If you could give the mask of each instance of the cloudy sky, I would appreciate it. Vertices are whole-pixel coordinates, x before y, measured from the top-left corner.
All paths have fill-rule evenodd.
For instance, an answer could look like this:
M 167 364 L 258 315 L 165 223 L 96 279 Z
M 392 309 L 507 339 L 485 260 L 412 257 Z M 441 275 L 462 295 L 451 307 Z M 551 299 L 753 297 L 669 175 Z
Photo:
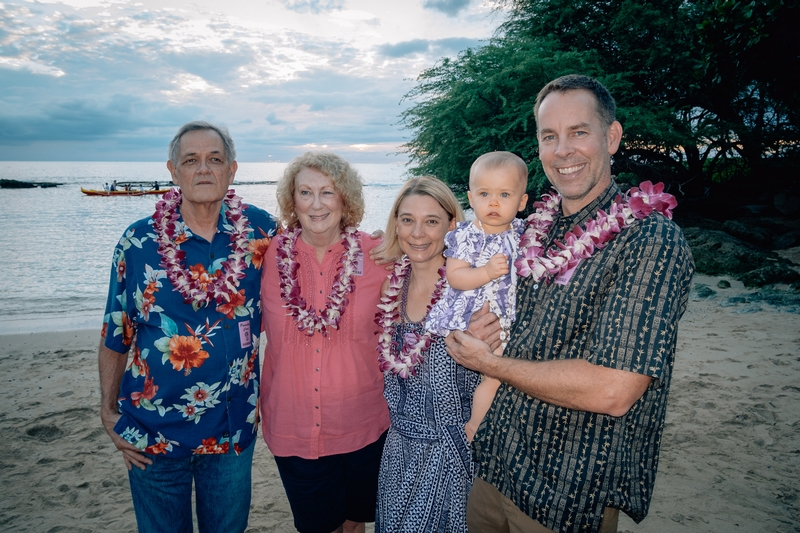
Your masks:
M 191 3 L 172 0 L 91 0 L 0 2 L 0 160 L 164 161 L 167 143 L 179 126 L 188 120 L 203 119 L 227 125 L 236 143 L 240 161 L 286 161 L 312 147 L 332 149 L 355 162 L 390 162 L 406 159 L 395 154 L 409 134 L 397 125 L 400 112 L 409 104 L 400 100 L 414 84 L 414 77 L 441 58 L 484 43 L 503 19 L 488 0 L 200 0 Z

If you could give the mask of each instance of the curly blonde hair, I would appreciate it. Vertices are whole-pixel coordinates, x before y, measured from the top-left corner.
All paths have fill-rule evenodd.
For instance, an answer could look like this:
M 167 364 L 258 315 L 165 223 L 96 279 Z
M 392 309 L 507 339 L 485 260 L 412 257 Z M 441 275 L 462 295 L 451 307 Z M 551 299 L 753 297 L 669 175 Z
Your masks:
M 463 222 L 465 218 L 461 206 L 453 193 L 445 183 L 433 176 L 422 176 L 408 180 L 401 189 L 396 198 L 390 211 L 383 242 L 376 249 L 376 255 L 380 257 L 397 259 L 403 254 L 399 242 L 396 229 L 397 225 L 397 217 L 400 205 L 405 198 L 414 195 L 431 196 L 444 209 L 448 216 L 448 221 Z
M 298 224 L 298 218 L 295 212 L 294 192 L 297 175 L 304 168 L 310 168 L 318 171 L 327 176 L 332 180 L 334 188 L 342 197 L 343 204 L 342 227 L 358 226 L 364 215 L 363 182 L 358 172 L 342 157 L 332 152 L 309 151 L 291 161 L 286 168 L 282 177 L 278 183 L 276 193 L 279 210 L 279 217 L 281 224 L 285 227 L 292 227 Z

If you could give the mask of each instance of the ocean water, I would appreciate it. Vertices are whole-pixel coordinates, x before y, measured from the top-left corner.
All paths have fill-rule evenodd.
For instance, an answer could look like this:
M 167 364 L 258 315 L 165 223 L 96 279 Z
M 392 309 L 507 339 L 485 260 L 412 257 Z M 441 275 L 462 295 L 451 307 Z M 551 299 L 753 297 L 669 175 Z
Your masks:
M 108 285 L 113 248 L 127 226 L 136 220 L 152 215 L 158 196 L 118 197 L 89 197 L 80 192 L 80 187 L 99 189 L 108 181 L 169 181 L 165 163 L 74 162 L 4 162 L 0 167 L 0 179 L 63 183 L 55 188 L 0 189 L 0 334 L 17 333 L 42 333 L 83 328 L 100 329 Z M 363 177 L 366 212 L 360 228 L 370 232 L 385 227 L 388 211 L 406 177 L 406 167 L 398 164 L 354 164 Z M 277 214 L 274 182 L 282 175 L 286 163 L 240 163 L 233 187 L 244 201 Z

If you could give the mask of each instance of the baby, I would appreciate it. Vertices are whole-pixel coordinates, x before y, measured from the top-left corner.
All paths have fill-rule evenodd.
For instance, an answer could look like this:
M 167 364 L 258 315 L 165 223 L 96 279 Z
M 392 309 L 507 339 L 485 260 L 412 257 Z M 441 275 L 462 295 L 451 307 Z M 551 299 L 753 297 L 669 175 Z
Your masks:
M 525 208 L 527 200 L 526 190 L 528 170 L 524 160 L 509 152 L 492 152 L 480 156 L 473 164 L 470 170 L 468 199 L 476 217 L 474 221 L 461 223 L 444 238 L 447 246 L 445 252 L 447 285 L 441 298 L 429 312 L 425 325 L 426 330 L 444 336 L 455 330 L 466 330 L 472 315 L 488 301 L 490 310 L 498 316 L 503 330 L 501 334 L 502 344 L 494 353 L 501 356 L 507 342 L 510 327 L 515 317 L 516 274 L 513 263 L 518 253 L 519 239 L 524 230 L 524 222 L 516 217 L 517 212 Z M 471 417 L 465 427 L 467 438 L 471 441 L 481 421 L 490 407 L 499 383 L 497 379 L 485 377 L 474 393 Z

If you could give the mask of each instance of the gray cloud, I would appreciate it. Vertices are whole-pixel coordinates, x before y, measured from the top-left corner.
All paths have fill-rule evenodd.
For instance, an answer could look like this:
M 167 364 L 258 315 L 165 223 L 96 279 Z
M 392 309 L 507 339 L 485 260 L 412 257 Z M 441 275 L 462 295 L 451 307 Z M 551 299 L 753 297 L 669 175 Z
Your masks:
M 385 44 L 378 47 L 378 52 L 382 55 L 387 57 L 398 58 L 417 53 L 423 53 L 428 51 L 430 47 L 430 40 L 415 39 L 413 40 L 400 42 L 395 44 Z
M 35 141 L 92 141 L 123 133 L 131 133 L 155 127 L 164 127 L 173 123 L 174 111 L 166 112 L 141 99 L 126 95 L 114 95 L 102 102 L 91 99 L 74 98 L 50 103 L 38 113 L 0 114 L 0 140 L 5 143 L 17 144 Z
M 455 16 L 469 5 L 471 0 L 424 0 L 423 7 L 429 9 L 439 11 L 451 17 Z
M 224 16 L 207 19 L 196 14 L 115 4 L 111 7 L 76 8 L 63 4 L 30 3 L 5 5 L 0 17 L 0 159 L 81 160 L 164 160 L 167 143 L 181 123 L 197 119 L 228 124 L 236 141 L 240 160 L 286 159 L 295 156 L 304 144 L 346 147 L 356 144 L 400 145 L 405 138 L 397 126 L 398 115 L 408 104 L 399 102 L 412 86 L 403 57 L 411 57 L 415 65 L 477 45 L 479 41 L 458 38 L 406 41 L 365 51 L 343 39 L 329 39 L 294 31 L 275 32 L 238 24 Z M 343 8 L 343 0 L 293 0 L 289 8 L 316 12 Z M 393 60 L 376 68 L 372 62 L 375 52 Z M 358 157 L 385 159 L 385 153 L 358 154 Z
M 474 48 L 481 45 L 481 41 L 476 39 L 462 38 L 444 38 L 446 39 L 430 40 L 417 39 L 391 44 L 385 44 L 378 47 L 378 53 L 385 57 L 394 58 L 400 58 L 415 54 L 422 54 L 429 53 L 434 56 L 450 55 L 454 55 L 468 48 Z
M 254 59 L 254 54 L 252 50 L 235 46 L 231 46 L 224 52 L 204 50 L 185 51 L 164 53 L 160 56 L 165 62 L 177 69 L 191 73 L 213 83 L 222 84 L 230 81 L 234 76 L 238 76 L 237 72 L 240 68 L 252 63 Z
M 342 9 L 344 2 L 343 0 L 284 0 L 283 4 L 287 9 L 301 13 L 308 13 L 308 12 L 317 14 Z
M 270 112 L 264 119 L 271 125 L 284 125 L 289 123 L 284 120 L 278 118 L 277 114 L 274 112 Z M 252 121 L 248 119 L 246 122 L 251 123 Z M 245 121 L 241 122 L 245 124 Z

